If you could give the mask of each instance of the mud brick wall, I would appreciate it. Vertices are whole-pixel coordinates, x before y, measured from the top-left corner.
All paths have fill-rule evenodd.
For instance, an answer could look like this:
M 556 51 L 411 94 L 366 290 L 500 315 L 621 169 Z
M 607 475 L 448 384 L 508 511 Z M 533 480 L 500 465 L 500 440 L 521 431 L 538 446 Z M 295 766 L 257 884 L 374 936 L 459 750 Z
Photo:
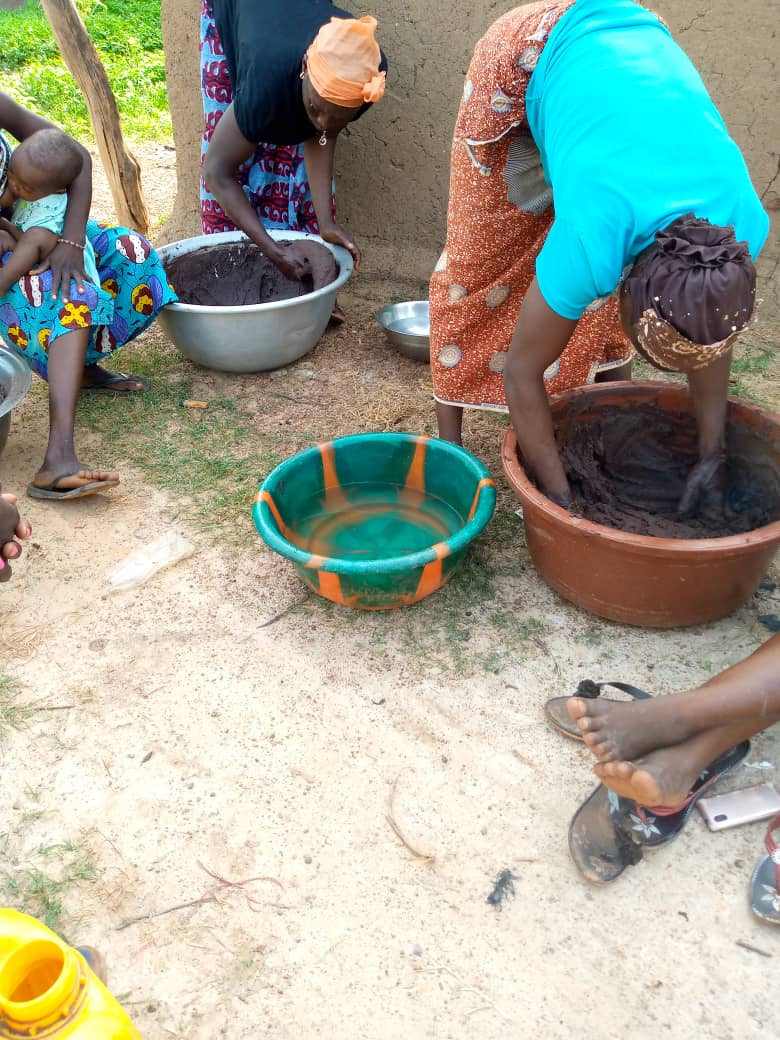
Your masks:
M 463 80 L 475 41 L 510 4 L 478 0 L 470 5 L 447 0 L 380 0 L 372 6 L 358 8 L 349 0 L 356 15 L 370 11 L 378 17 L 380 41 L 388 55 L 391 71 L 386 98 L 340 142 L 337 163 L 339 217 L 367 249 L 368 260 L 372 251 L 403 251 L 409 269 L 422 275 L 443 242 L 448 186 L 448 159 L 451 134 Z M 780 206 L 780 107 L 777 103 L 779 0 L 658 0 L 655 6 L 694 60 L 746 158 L 757 188 L 771 212 Z M 162 0 L 168 79 L 179 173 L 179 191 L 174 215 L 163 233 L 166 240 L 198 232 L 197 181 L 201 121 L 197 49 L 200 0 Z

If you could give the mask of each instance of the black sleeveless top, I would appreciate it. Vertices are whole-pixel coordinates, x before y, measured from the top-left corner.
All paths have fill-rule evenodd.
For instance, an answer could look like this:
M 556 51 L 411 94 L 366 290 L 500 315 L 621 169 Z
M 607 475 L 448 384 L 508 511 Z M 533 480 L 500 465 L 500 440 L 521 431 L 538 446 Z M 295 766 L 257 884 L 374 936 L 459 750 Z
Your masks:
M 352 14 L 325 0 L 213 0 L 212 6 L 217 29 L 229 70 L 236 121 L 244 137 L 251 141 L 272 144 L 299 144 L 318 133 L 308 118 L 303 101 L 300 74 L 304 55 L 320 28 L 333 17 L 352 18 Z M 367 104 L 356 110 L 356 118 L 362 115 L 371 105 Z M 381 70 L 387 70 L 386 58 L 382 55 Z

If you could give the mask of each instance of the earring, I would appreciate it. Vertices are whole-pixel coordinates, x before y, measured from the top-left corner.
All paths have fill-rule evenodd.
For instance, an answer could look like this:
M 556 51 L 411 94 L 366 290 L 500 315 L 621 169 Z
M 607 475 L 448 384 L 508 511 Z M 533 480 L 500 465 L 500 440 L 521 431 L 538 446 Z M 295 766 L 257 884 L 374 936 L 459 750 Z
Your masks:
M 324 147 L 327 143 L 327 139 L 326 132 L 323 132 L 320 138 L 319 139 L 319 145 Z

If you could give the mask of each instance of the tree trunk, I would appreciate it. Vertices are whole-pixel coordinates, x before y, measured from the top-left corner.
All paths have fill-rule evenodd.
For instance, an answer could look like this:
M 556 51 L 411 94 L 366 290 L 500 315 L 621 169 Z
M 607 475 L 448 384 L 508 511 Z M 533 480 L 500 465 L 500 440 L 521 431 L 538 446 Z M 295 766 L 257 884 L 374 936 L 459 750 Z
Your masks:
M 71 0 L 40 0 L 63 58 L 85 98 L 98 148 L 108 178 L 119 223 L 147 234 L 149 220 L 141 186 L 139 164 L 125 146 L 122 134 L 119 111 L 104 68 L 80 16 Z
M 199 50 L 200 5 L 194 0 L 161 0 L 162 31 L 169 105 L 171 115 L 176 156 L 177 192 L 172 214 L 156 235 L 156 244 L 164 244 L 201 233 L 199 192 L 200 148 L 204 122 L 201 96 Z

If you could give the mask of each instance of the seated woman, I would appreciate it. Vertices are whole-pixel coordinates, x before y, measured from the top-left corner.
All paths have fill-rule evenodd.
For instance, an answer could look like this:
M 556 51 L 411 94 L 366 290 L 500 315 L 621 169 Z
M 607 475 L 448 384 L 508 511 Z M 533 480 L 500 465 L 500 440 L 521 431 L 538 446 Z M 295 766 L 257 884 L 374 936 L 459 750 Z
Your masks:
M 32 531 L 31 526 L 20 518 L 16 504 L 16 496 L 9 493 L 3 493 L 0 485 L 0 582 L 8 581 L 11 577 L 11 567 L 9 561 L 18 559 L 22 550 L 20 541 L 29 537 Z
M 74 442 L 75 409 L 79 391 L 129 393 L 148 389 L 148 384 L 137 376 L 107 371 L 98 364 L 147 328 L 164 305 L 176 299 L 157 255 L 143 235 L 125 228 L 102 226 L 88 219 L 91 197 L 91 158 L 83 147 L 72 141 L 78 160 L 67 177 L 67 206 L 60 235 L 51 234 L 41 254 L 42 262 L 10 286 L 0 297 L 0 335 L 49 385 L 49 437 L 43 462 L 27 490 L 32 498 L 71 499 L 103 491 L 119 482 L 115 472 L 83 465 L 77 455 Z M 51 193 L 52 173 L 33 162 L 22 166 L 24 178 L 9 173 L 10 146 L 0 131 L 0 197 L 38 200 Z M 22 142 L 53 126 L 0 92 L 0 128 Z M 17 239 L 9 230 L 0 230 L 0 264 L 11 263 Z M 87 243 L 94 252 L 99 283 L 90 282 L 85 266 Z
M 632 338 L 638 325 L 650 360 L 688 375 L 699 421 L 701 467 L 693 475 L 685 508 L 695 508 L 705 486 L 718 482 L 731 343 L 752 317 L 755 273 L 752 262 L 764 244 L 769 224 L 744 162 L 693 65 L 656 15 L 631 0 L 544 0 L 503 14 L 478 44 L 468 72 L 454 134 L 446 248 L 431 281 L 431 362 L 440 436 L 460 442 L 463 407 L 508 408 L 523 460 L 543 491 L 560 505 L 571 505 L 570 489 L 556 449 L 547 396 L 609 375 L 623 379 L 630 374 L 631 343 L 620 324 L 616 291 L 639 257 L 624 310 Z M 671 349 L 652 349 L 660 337 Z
M 359 263 L 360 253 L 348 231 L 336 223 L 333 184 L 337 135 L 383 97 L 387 64 L 374 37 L 377 21 L 372 17 L 352 18 L 346 10 L 318 0 L 203 0 L 201 31 L 201 63 L 205 127 L 202 145 L 201 211 L 204 234 L 241 229 L 288 278 L 299 279 L 305 271 L 301 261 L 283 250 L 265 231 L 270 228 L 319 233 L 324 240 L 345 247 Z

